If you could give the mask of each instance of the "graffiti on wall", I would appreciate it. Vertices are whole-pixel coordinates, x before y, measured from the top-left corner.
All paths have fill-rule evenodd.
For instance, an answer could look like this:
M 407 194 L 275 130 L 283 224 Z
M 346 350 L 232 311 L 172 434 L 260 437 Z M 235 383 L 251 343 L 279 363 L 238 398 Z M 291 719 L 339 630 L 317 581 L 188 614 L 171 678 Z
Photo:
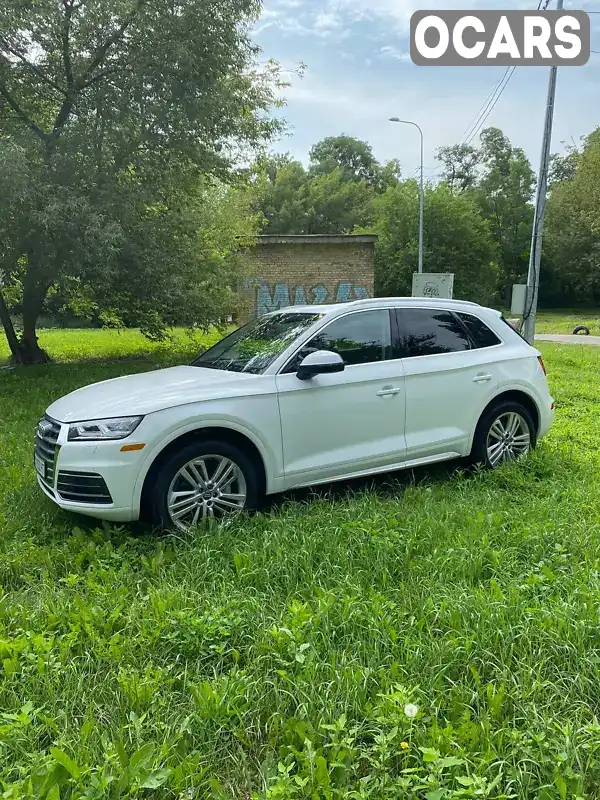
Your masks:
M 347 302 L 351 300 L 366 299 L 369 295 L 368 288 L 363 285 L 356 285 L 349 281 L 341 281 L 333 288 L 329 287 L 324 284 L 317 284 L 309 287 L 301 286 L 294 286 L 287 283 L 276 283 L 272 285 L 263 278 L 251 278 L 245 281 L 245 289 L 252 292 L 254 296 L 254 309 L 257 316 L 285 307 L 297 305 Z

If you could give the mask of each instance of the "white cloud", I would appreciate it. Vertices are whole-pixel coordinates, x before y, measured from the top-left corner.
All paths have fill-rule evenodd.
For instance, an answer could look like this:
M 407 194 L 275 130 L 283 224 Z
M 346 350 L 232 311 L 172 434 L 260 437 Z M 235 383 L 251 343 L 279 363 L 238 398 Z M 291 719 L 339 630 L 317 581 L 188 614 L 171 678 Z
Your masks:
M 283 33 L 287 35 L 304 36 L 315 36 L 323 39 L 328 38 L 340 41 L 348 37 L 351 32 L 347 25 L 348 19 L 346 13 L 342 16 L 334 8 L 317 10 L 308 8 L 299 0 L 271 0 L 264 8 L 259 21 L 255 30 L 255 35 L 260 34 L 269 27 L 275 26 Z
M 311 73 L 284 92 L 289 105 L 283 114 L 290 122 L 292 136 L 281 147 L 305 161 L 310 145 L 322 138 L 343 132 L 370 142 L 377 157 L 382 161 L 398 157 L 405 175 L 411 175 L 419 163 L 419 136 L 410 126 L 388 124 L 388 118 L 395 115 L 418 122 L 424 132 L 426 173 L 433 177 L 436 171 L 435 151 L 439 146 L 458 143 L 500 75 L 489 72 L 489 81 L 470 80 L 467 73 L 459 74 L 450 70 L 420 70 L 398 65 L 399 70 L 411 69 L 411 78 L 397 81 L 374 80 L 372 70 L 366 71 L 364 80 L 358 81 L 355 73 L 349 73 L 346 79 L 325 80 L 322 74 Z M 507 87 L 483 127 L 500 126 L 515 145 L 523 148 L 530 158 L 533 168 L 537 171 L 546 97 L 547 69 L 523 70 L 521 78 Z M 582 73 L 564 70 L 558 84 L 552 151 L 556 152 L 565 149 L 561 144 L 590 131 L 600 122 L 594 100 L 597 95 L 597 85 L 593 78 L 595 71 L 588 67 Z
M 277 23 L 274 22 L 266 22 L 263 24 L 258 24 L 254 27 L 253 32 L 253 36 L 258 36 L 266 30 L 272 27 Z
M 319 11 L 310 21 L 310 25 L 315 35 L 324 38 L 333 38 L 338 41 L 347 38 L 351 32 L 346 23 L 336 12 L 330 11 Z
M 260 19 L 263 22 L 279 18 L 281 12 L 275 8 L 267 8 L 269 7 L 263 9 Z
M 266 0 L 267 7 L 260 24 L 275 24 L 285 37 L 271 37 L 275 51 L 268 54 L 285 61 L 293 44 L 296 56 L 309 64 L 307 76 L 284 91 L 288 107 L 281 113 L 289 122 L 292 135 L 279 145 L 279 149 L 292 151 L 294 156 L 305 161 L 311 144 L 322 138 L 342 132 L 370 141 L 379 160 L 399 157 L 405 174 L 411 175 L 419 161 L 419 143 L 417 133 L 409 127 L 386 123 L 392 114 L 418 122 L 424 130 L 426 174 L 436 174 L 435 148 L 460 141 L 504 71 L 499 68 L 418 68 L 410 65 L 407 36 L 410 14 L 422 6 L 421 0 L 317 0 L 312 0 Z M 547 70 L 540 68 L 519 68 L 484 125 L 501 127 L 516 146 L 523 147 L 537 170 L 547 86 Z M 562 151 L 561 142 L 579 138 L 600 123 L 597 96 L 600 57 L 593 54 L 587 67 L 559 71 L 552 151 Z M 514 7 L 516 0 L 461 0 L 460 7 Z M 592 48 L 600 50 L 600 15 L 592 16 Z M 456 0 L 428 0 L 427 8 L 456 8 Z M 599 0 L 566 0 L 567 5 L 592 8 Z M 334 46 L 352 31 L 351 45 Z M 376 23 L 369 25 L 359 24 L 367 19 Z
M 410 54 L 399 49 L 399 48 L 391 46 L 383 46 L 379 52 L 380 56 L 394 59 L 404 61 L 411 62 Z
M 302 23 L 303 32 L 323 35 L 322 31 L 333 31 L 361 21 L 381 21 L 399 34 L 408 35 L 411 14 L 424 8 L 422 0 L 347 0 L 320 0 L 320 9 L 316 13 L 306 0 L 266 0 L 262 15 L 263 21 L 275 16 L 281 19 L 288 17 L 291 11 L 296 11 Z M 461 0 L 460 6 L 466 10 L 470 8 L 535 8 L 535 0 L 508 0 Z M 456 0 L 428 0 L 426 7 L 431 10 L 452 10 L 456 8 Z M 566 6 L 587 9 L 597 7 L 597 0 L 566 0 Z
M 408 33 L 411 13 L 423 9 L 423 3 L 419 0 L 370 0 L 366 3 L 362 0 L 328 0 L 327 7 L 341 13 L 345 13 L 352 21 L 357 22 L 364 20 L 382 20 L 388 25 L 392 25 L 397 32 L 404 34 Z M 457 6 L 455 0 L 428 0 L 426 5 L 429 10 L 442 9 L 453 9 Z M 473 5 L 477 0 L 462 0 L 461 5 Z
M 322 29 L 338 29 L 341 25 L 341 21 L 338 15 L 331 11 L 320 11 L 314 19 L 315 28 Z
M 422 0 L 358 0 L 325 0 L 325 10 L 345 14 L 351 21 L 372 20 L 382 20 L 388 25 L 392 25 L 397 32 L 404 34 L 408 33 L 411 14 L 424 8 Z M 535 0 L 517 0 L 516 5 L 514 0 L 462 0 L 458 5 L 465 10 L 478 7 L 482 9 L 512 8 L 535 9 Z M 428 0 L 425 6 L 428 10 L 455 10 L 457 6 L 456 0 Z M 585 10 L 597 7 L 597 0 L 567 0 L 566 4 L 567 8 L 581 8 Z

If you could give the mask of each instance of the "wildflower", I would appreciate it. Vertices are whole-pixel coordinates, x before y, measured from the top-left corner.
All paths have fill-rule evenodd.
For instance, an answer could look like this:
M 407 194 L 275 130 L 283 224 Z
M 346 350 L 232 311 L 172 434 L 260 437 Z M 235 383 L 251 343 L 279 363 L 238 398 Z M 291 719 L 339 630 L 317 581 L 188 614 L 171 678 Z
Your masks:
M 401 749 L 404 750 L 405 750 L 409 749 L 409 745 L 408 742 L 404 741 L 403 740 L 400 744 Z
M 406 704 L 404 708 L 404 714 L 410 719 L 414 719 L 417 715 L 419 710 L 417 705 L 412 704 Z

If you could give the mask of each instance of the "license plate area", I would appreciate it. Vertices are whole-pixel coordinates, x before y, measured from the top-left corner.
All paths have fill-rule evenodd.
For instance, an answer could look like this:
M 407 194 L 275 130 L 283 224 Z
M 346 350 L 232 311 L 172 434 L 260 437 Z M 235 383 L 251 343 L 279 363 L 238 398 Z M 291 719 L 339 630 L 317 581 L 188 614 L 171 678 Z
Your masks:
M 44 480 L 46 479 L 46 463 L 38 454 L 34 454 L 34 461 L 35 469 L 38 475 Z

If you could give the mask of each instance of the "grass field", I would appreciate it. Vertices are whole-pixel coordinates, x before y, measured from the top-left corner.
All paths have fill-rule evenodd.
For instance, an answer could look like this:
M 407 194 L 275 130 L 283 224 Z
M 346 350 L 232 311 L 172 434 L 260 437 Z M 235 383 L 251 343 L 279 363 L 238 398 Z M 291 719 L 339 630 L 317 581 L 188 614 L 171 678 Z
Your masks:
M 461 475 L 450 466 L 291 496 L 253 518 L 243 518 L 222 529 L 158 538 L 137 527 L 100 526 L 56 510 L 35 486 L 31 454 L 33 426 L 51 400 L 83 384 L 185 358 L 186 345 L 129 362 L 107 359 L 141 353 L 146 348 L 133 335 L 115 350 L 100 333 L 52 333 L 43 341 L 55 354 L 103 353 L 104 361 L 0 372 L 0 787 L 5 798 L 237 798 L 351 798 L 522 798 L 563 800 L 600 797 L 600 513 L 600 355 L 595 348 L 546 345 L 543 349 L 559 411 L 553 432 L 529 460 L 494 473 Z M 419 707 L 415 717 L 405 714 L 407 703 Z
M 39 333 L 39 344 L 56 360 L 62 362 L 124 360 L 138 359 L 149 356 L 159 359 L 171 360 L 178 357 L 183 361 L 199 351 L 202 346 L 207 346 L 218 340 L 220 336 L 216 331 L 208 335 L 197 334 L 193 338 L 180 329 L 173 330 L 165 342 L 152 342 L 134 329 L 117 330 L 113 329 L 73 329 L 69 330 L 51 329 L 42 329 Z M 5 336 L 0 332 L 0 364 L 8 362 L 9 350 Z
M 600 309 L 583 309 L 578 310 L 540 311 L 537 317 L 536 332 L 543 334 L 572 334 L 576 326 L 583 325 L 589 328 L 591 335 L 600 335 Z

